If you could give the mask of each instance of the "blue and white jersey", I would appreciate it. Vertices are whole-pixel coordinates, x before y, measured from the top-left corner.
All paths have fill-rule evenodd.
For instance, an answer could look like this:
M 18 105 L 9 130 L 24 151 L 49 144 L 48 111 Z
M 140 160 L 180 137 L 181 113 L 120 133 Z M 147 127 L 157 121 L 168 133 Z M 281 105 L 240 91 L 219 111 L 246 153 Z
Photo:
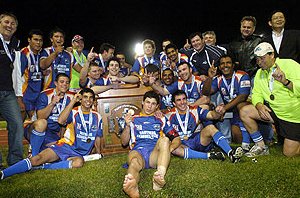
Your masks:
M 186 132 L 185 130 L 181 128 L 180 123 L 176 115 L 176 109 L 175 106 L 172 110 L 167 113 L 166 112 L 166 116 L 169 120 L 172 125 L 172 126 L 178 133 L 182 141 L 185 136 L 189 138 L 192 135 L 196 132 L 200 132 L 196 130 L 199 124 L 202 124 L 200 123 L 204 122 L 208 120 L 206 118 L 209 111 L 210 110 L 203 109 L 200 107 L 189 107 L 188 112 L 188 114 L 184 113 L 184 114 L 177 113 L 180 117 L 182 123 L 182 127 L 186 125 L 185 120 L 186 120 L 186 116 L 188 116 L 187 123 L 187 128 Z
M 232 99 L 236 98 L 238 95 L 243 94 L 250 94 L 251 85 L 249 76 L 246 72 L 239 70 L 234 73 L 234 80 L 232 85 L 232 78 L 228 79 L 223 78 L 225 77 L 219 76 L 214 78 L 212 82 L 212 86 L 211 86 L 214 93 L 218 91 L 220 91 L 221 96 L 225 104 L 229 103 Z M 223 81 L 226 80 L 226 82 Z
M 72 110 L 67 120 L 68 125 L 63 138 L 58 141 L 58 144 L 62 143 L 66 143 L 70 145 L 73 150 L 83 156 L 88 155 L 91 151 L 95 143 L 96 137 L 103 137 L 102 124 L 102 118 L 100 114 L 96 111 L 92 111 L 89 113 L 82 113 L 82 119 L 80 115 L 81 113 L 80 107 L 76 107 L 72 109 Z
M 151 115 L 145 115 L 141 114 L 139 115 L 134 115 L 131 123 L 130 124 L 130 140 L 129 144 L 131 149 L 135 147 L 146 147 L 153 148 L 156 144 L 159 138 L 165 135 L 165 136 L 170 137 L 168 136 L 173 136 L 177 137 L 178 135 L 166 117 L 161 118 L 156 118 L 155 116 Z
M 59 103 L 58 103 L 55 105 L 47 119 L 47 132 L 56 133 L 57 133 L 60 131 L 60 127 L 57 121 L 60 114 L 64 109 L 70 102 L 74 95 L 74 93 L 69 91 L 65 94 L 64 98 L 60 99 Z M 43 109 L 48 106 L 51 102 L 55 94 L 55 90 L 53 87 L 42 92 L 41 93 L 39 96 L 37 103 L 37 111 Z
M 156 65 L 159 69 L 160 67 L 160 62 L 155 56 L 149 57 L 148 58 L 145 54 L 144 56 L 138 57 L 135 61 L 131 70 L 131 72 L 135 72 L 140 75 L 143 75 L 145 72 L 145 67 L 149 64 L 151 64 L 149 63 Z
M 44 84 L 44 90 L 49 88 L 53 88 L 55 87 L 54 82 L 56 77 L 59 73 L 63 73 L 67 74 L 70 78 L 71 79 L 72 78 L 71 73 L 72 75 L 72 68 L 74 63 L 74 59 L 73 54 L 65 50 L 62 51 L 62 52 L 58 54 L 58 55 L 55 59 L 51 65 L 49 69 L 50 73 L 49 75 L 45 77 Z M 41 56 L 40 60 L 41 60 L 50 56 L 50 54 L 54 52 L 54 48 L 53 47 L 49 47 L 44 49 L 41 51 Z
M 180 79 L 165 88 L 172 94 L 176 91 L 178 90 L 182 90 L 186 92 L 188 102 L 193 103 L 201 97 L 202 95 L 203 82 L 201 81 L 200 76 L 194 76 L 193 74 L 192 79 L 193 77 L 192 83 L 186 85 L 184 81 Z

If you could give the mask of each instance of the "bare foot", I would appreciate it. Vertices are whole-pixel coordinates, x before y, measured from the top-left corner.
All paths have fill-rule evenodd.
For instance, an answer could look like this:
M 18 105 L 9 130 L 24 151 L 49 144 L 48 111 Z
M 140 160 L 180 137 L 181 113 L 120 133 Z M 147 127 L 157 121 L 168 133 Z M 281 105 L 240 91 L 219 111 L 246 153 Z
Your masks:
M 166 180 L 165 182 L 164 177 L 160 172 L 156 171 L 153 176 L 153 189 L 156 191 L 161 190 L 164 186 L 166 184 Z
M 129 174 L 125 175 L 125 178 L 123 184 L 123 190 L 129 197 L 134 198 L 139 198 L 139 192 L 137 183 L 135 179 L 132 174 Z

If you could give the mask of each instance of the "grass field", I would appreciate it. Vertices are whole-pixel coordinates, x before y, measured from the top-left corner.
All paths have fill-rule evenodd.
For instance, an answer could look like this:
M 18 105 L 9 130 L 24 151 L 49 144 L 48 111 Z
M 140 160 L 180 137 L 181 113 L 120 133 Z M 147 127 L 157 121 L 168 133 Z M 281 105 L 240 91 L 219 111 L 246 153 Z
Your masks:
M 300 157 L 294 158 L 287 158 L 282 155 L 281 147 L 270 147 L 271 155 L 265 156 L 257 157 L 258 162 L 254 163 L 250 158 L 243 157 L 241 163 L 233 164 L 227 158 L 224 162 L 216 161 L 194 160 L 185 160 L 174 157 L 171 158 L 171 163 L 166 178 L 167 183 L 164 189 L 158 192 L 152 191 L 152 176 L 155 170 L 143 170 L 141 174 L 140 191 L 142 197 L 161 197 L 165 198 L 190 197 L 274 197 L 300 198 Z M 38 170 L 18 175 L 13 176 L 4 180 L 0 181 L 0 197 L 97 197 L 126 197 L 122 191 L 122 183 L 126 170 L 120 166 L 126 161 L 126 154 L 118 154 L 120 155 L 108 156 L 98 161 L 87 162 L 82 169 L 58 170 Z M 6 155 L 7 147 L 1 147 L 2 154 Z

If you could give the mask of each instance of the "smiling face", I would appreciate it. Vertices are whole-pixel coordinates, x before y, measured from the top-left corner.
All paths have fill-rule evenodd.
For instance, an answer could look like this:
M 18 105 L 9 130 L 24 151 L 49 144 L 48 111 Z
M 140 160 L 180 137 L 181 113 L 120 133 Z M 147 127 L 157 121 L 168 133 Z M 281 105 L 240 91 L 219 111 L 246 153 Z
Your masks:
M 64 76 L 60 76 L 57 81 L 54 82 L 54 83 L 56 87 L 56 92 L 65 93 L 69 90 L 70 84 L 70 79 L 68 77 Z
M 186 82 L 190 82 L 192 79 L 192 69 L 189 67 L 187 63 L 184 63 L 178 66 L 178 74 L 181 79 Z
M 286 20 L 284 14 L 281 12 L 277 12 L 273 14 L 271 18 L 271 21 L 269 21 L 269 27 L 270 25 L 273 29 L 284 28 Z
M 64 42 L 64 37 L 63 33 L 59 32 L 55 32 L 51 38 L 50 39 L 52 43 L 53 47 L 62 46 L 63 46 Z
M 173 48 L 168 48 L 166 52 L 166 54 L 168 58 L 169 59 L 173 62 L 177 63 L 178 61 L 178 50 L 177 50 Z
M 109 75 L 114 76 L 118 76 L 118 75 L 120 71 L 120 66 L 118 62 L 113 60 L 111 60 L 108 65 L 107 70 L 109 71 Z
M 8 16 L 7 15 L 5 16 L 4 17 L 0 19 L 0 32 L 4 38 L 4 40 L 5 40 L 9 41 L 13 34 L 16 32 L 17 28 L 17 22 L 14 17 Z
M 197 35 L 192 38 L 191 39 L 191 44 L 194 49 L 198 51 L 199 51 L 203 48 L 205 43 L 204 43 L 203 39 L 201 39 L 199 35 Z
M 84 92 L 82 95 L 81 102 L 81 106 L 83 111 L 89 111 L 93 104 L 94 100 L 94 95 L 92 93 L 88 92 Z
M 223 57 L 220 59 L 220 63 L 219 68 L 220 69 L 222 73 L 225 78 L 230 78 L 232 75 L 234 71 L 234 66 L 230 57 Z
M 173 103 L 174 105 L 177 109 L 179 113 L 185 113 L 188 107 L 187 99 L 185 94 L 180 94 L 175 96 L 175 101 Z
M 77 50 L 77 52 L 82 52 L 84 48 L 84 42 L 81 38 L 81 40 L 76 40 L 72 42 L 72 48 Z
M 245 38 L 252 35 L 254 33 L 255 29 L 255 27 L 253 21 L 247 20 L 245 20 L 241 22 L 241 25 L 240 30 L 243 38 Z

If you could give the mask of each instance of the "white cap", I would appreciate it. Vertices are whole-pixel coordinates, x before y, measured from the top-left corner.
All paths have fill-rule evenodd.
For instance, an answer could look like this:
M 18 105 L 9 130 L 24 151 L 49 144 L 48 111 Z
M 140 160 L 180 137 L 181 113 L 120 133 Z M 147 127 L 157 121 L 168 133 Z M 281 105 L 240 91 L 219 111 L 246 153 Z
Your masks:
M 263 42 L 261 43 L 255 47 L 254 52 L 255 55 L 259 57 L 263 56 L 268 53 L 273 52 L 274 52 L 274 50 L 271 44 L 266 42 Z

